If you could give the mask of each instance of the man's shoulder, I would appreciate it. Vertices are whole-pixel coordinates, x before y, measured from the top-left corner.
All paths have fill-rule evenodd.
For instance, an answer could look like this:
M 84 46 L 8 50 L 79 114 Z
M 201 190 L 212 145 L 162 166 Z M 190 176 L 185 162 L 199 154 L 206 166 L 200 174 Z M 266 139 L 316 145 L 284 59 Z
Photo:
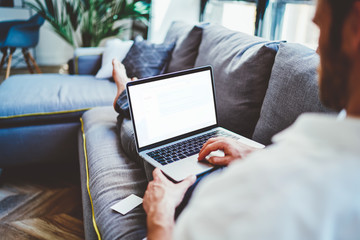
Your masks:
M 274 136 L 273 141 L 276 144 L 286 145 L 286 147 L 296 146 L 297 145 L 301 148 L 302 146 L 306 147 L 310 151 L 315 150 L 311 147 L 316 147 L 316 149 L 325 151 L 327 149 L 333 148 L 331 149 L 343 150 L 348 152 L 352 152 L 360 154 L 360 135 L 360 118 L 353 118 L 349 117 L 339 121 L 336 115 L 313 113 L 308 113 L 300 116 L 292 126 L 285 130 Z

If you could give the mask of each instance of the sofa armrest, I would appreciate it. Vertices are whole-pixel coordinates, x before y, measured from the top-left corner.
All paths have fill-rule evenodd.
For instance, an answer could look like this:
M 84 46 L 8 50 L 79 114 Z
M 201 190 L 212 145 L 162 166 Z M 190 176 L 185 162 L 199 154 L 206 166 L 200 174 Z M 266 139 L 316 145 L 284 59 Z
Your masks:
M 79 48 L 75 49 L 74 58 L 69 61 L 69 73 L 71 74 L 86 75 L 96 75 L 97 71 L 100 69 L 101 65 L 102 57 L 102 53 L 105 49 L 101 47 L 97 47 L 95 48 Z
M 101 55 L 87 55 L 85 56 L 80 56 L 74 57 L 74 69 L 74 74 L 83 75 L 96 75 L 97 71 L 100 69 L 101 65 L 101 59 L 102 61 Z
M 99 234 L 102 240 L 112 239 L 142 239 L 146 237 L 146 215 L 142 206 L 138 206 L 125 215 L 117 213 L 111 209 L 114 204 L 132 194 L 142 197 L 146 189 L 148 183 L 143 168 L 132 159 L 127 156 L 121 147 L 119 133 L 116 126 L 117 122 L 117 114 L 111 106 L 106 107 L 101 107 L 92 109 L 84 113 L 82 120 L 81 130 L 78 135 L 79 159 L 81 178 L 82 198 L 85 235 L 85 239 L 100 239 Z

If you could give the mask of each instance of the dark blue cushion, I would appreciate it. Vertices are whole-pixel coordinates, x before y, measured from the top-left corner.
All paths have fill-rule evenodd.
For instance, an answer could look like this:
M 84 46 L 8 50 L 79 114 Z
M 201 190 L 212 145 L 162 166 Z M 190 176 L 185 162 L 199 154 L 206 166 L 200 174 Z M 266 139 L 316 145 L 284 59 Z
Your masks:
M 122 62 L 126 69 L 128 77 L 144 78 L 161 74 L 165 68 L 166 65 L 170 59 L 172 51 L 175 46 L 175 43 L 154 44 L 147 41 L 135 41 L 125 58 Z
M 26 125 L 22 126 L 6 128 L 0 127 L 0 168 L 16 167 L 33 164 L 47 164 L 76 162 L 78 158 L 77 141 L 76 137 L 80 126 L 78 119 L 77 122 L 41 124 L 34 124 L 31 126 Z

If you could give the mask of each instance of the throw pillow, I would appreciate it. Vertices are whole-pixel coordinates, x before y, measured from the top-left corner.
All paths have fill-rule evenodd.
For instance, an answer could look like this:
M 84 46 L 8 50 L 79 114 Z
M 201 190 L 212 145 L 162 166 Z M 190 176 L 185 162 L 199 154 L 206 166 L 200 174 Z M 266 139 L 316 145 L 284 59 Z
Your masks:
M 253 135 L 253 139 L 266 145 L 270 144 L 272 136 L 290 126 L 297 118 L 301 113 L 308 112 L 330 112 L 330 110 L 325 108 L 321 103 L 319 99 L 317 76 L 317 69 L 319 62 L 319 58 L 315 51 L 299 44 L 286 43 L 288 44 L 281 44 L 277 53 L 269 82 L 269 84 L 261 111 L 260 117 Z
M 112 39 L 107 41 L 105 45 L 105 49 L 102 56 L 102 63 L 101 67 L 97 73 L 95 77 L 98 78 L 111 78 L 112 76 L 112 69 L 113 71 L 112 63 L 112 59 L 116 58 L 121 62 L 125 57 L 129 50 L 133 44 L 133 41 L 129 40 L 130 41 L 123 41 L 119 39 Z
M 221 26 L 215 25 L 210 25 L 203 29 L 202 38 L 195 66 L 211 65 L 213 69 L 215 84 L 217 109 L 219 125 L 247 137 L 251 137 L 260 114 L 261 107 L 266 91 L 278 45 L 278 42 L 270 42 L 263 39 L 238 32 L 232 31 Z
M 122 62 L 126 69 L 128 77 L 144 78 L 161 74 L 166 66 L 171 56 L 171 53 L 175 45 L 174 43 L 169 43 L 157 44 L 151 43 L 147 41 L 135 41 L 125 58 Z

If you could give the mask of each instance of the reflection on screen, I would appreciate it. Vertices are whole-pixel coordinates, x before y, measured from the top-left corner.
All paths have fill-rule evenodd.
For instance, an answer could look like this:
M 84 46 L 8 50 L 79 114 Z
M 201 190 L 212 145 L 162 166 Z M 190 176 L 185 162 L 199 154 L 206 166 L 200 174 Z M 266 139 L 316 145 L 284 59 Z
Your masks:
M 139 147 L 143 147 L 158 142 L 209 126 L 216 124 L 216 117 L 211 76 L 210 70 L 203 71 L 151 82 L 130 86 L 128 90 L 131 101 L 132 109 Z

